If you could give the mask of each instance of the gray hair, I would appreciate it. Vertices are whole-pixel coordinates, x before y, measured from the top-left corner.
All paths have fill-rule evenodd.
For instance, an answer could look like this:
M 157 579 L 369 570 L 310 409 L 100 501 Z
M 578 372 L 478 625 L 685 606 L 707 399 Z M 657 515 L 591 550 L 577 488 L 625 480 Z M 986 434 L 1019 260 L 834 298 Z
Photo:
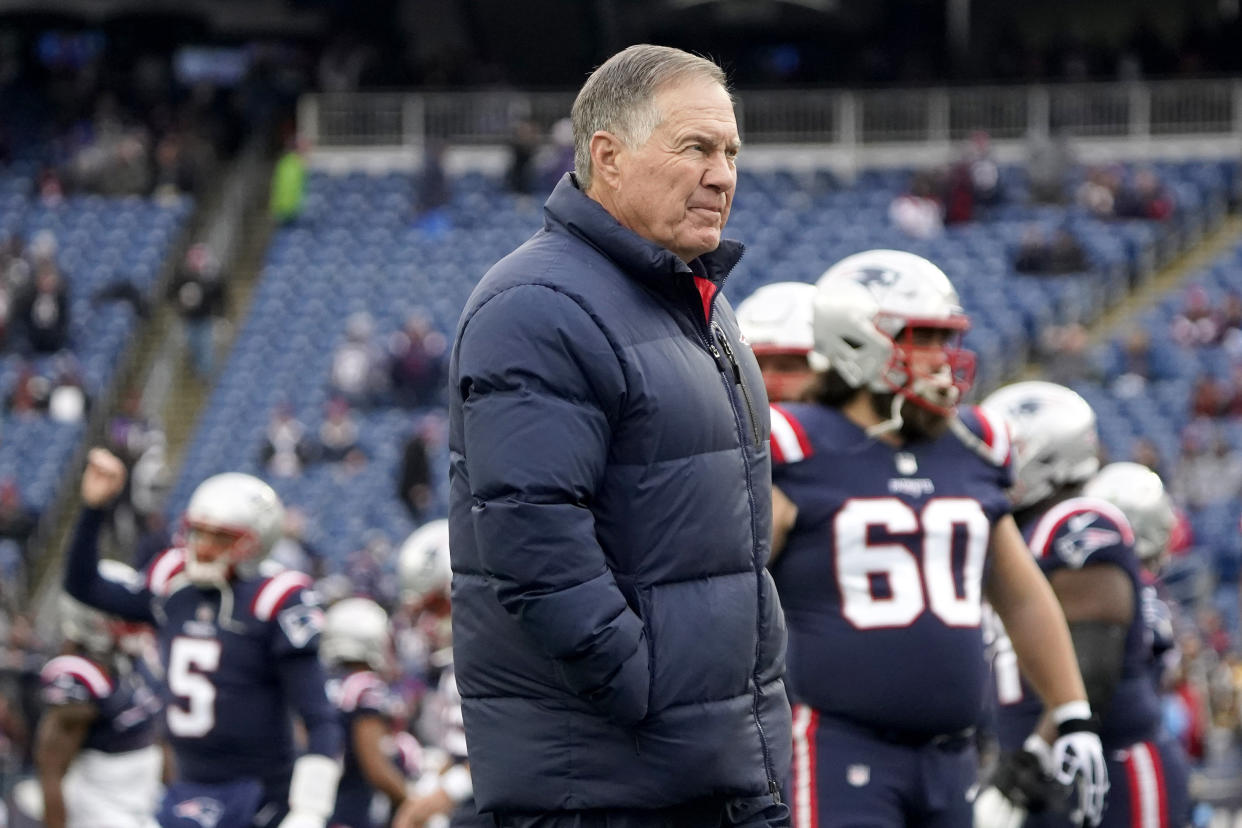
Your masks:
M 728 92 L 727 80 L 722 69 L 712 61 L 676 48 L 638 43 L 610 57 L 590 75 L 575 99 L 571 112 L 571 120 L 575 151 L 575 170 L 581 189 L 590 189 L 593 175 L 590 142 L 595 132 L 602 130 L 614 133 L 629 147 L 641 146 L 648 138 L 664 117 L 655 104 L 656 94 L 668 84 L 691 76 L 716 82 Z

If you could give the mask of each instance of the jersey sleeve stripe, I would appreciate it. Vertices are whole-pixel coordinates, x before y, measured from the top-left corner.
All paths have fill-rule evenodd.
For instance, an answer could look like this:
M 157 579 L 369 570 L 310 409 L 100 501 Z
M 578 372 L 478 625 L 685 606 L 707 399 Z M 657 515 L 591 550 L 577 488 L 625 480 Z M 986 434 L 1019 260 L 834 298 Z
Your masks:
M 289 570 L 275 575 L 261 586 L 256 592 L 251 605 L 252 612 L 259 621 L 269 621 L 289 596 L 300 588 L 309 588 L 313 582 L 305 573 Z
M 773 405 L 771 409 L 771 440 L 773 457 L 777 462 L 788 463 L 801 461 L 811 454 L 811 447 L 805 431 L 795 418 L 779 406 Z
M 64 655 L 53 659 L 46 664 L 41 673 L 42 682 L 50 683 L 62 675 L 70 675 L 85 685 L 96 699 L 106 698 L 112 693 L 113 684 L 110 678 L 97 666 L 85 658 L 71 655 Z
M 358 671 L 346 677 L 341 686 L 340 708 L 344 712 L 351 712 L 357 709 L 359 701 L 368 690 L 377 689 L 383 690 L 383 683 L 374 673 L 367 671 Z
M 185 569 L 185 555 L 183 550 L 179 548 L 173 548 L 167 550 L 159 556 L 149 569 L 147 575 L 147 589 L 156 594 L 164 594 L 173 578 Z
M 1106 501 L 1087 498 L 1072 498 L 1058 504 L 1048 511 L 1039 521 L 1033 533 L 1030 548 L 1037 558 L 1042 558 L 1047 555 L 1051 541 L 1060 527 L 1073 516 L 1090 512 L 1098 512 L 1116 524 L 1126 544 L 1134 545 L 1133 531 L 1123 513 L 1112 504 Z

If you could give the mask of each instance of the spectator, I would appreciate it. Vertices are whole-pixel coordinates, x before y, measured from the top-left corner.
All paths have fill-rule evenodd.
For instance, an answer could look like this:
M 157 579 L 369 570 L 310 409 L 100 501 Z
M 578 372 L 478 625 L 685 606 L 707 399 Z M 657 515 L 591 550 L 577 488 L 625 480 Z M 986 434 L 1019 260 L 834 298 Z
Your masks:
M 445 337 L 432 329 L 430 318 L 422 310 L 416 310 L 407 316 L 402 329 L 389 339 L 389 375 L 395 402 L 408 407 L 418 407 L 443 403 L 444 361 L 447 344 Z
M 305 148 L 299 141 L 291 140 L 275 165 L 271 185 L 270 214 L 278 224 L 290 224 L 295 222 L 301 217 L 304 207 L 307 172 L 305 158 Z
M 360 311 L 350 315 L 346 321 L 345 340 L 336 349 L 332 357 L 329 385 L 332 392 L 343 397 L 352 405 L 358 407 L 367 407 L 377 402 L 386 389 L 384 354 L 373 342 L 374 323 L 370 314 Z
M 1160 452 L 1155 443 L 1149 438 L 1144 435 L 1135 439 L 1130 452 L 1133 461 L 1149 468 L 1164 480 L 1168 479 L 1164 469 L 1164 463 Z
M 574 148 L 571 118 L 562 118 L 555 123 L 550 131 L 551 145 L 540 165 L 541 188 L 549 192 L 564 174 L 574 169 Z
M 1098 380 L 1089 352 L 1089 338 L 1086 328 L 1080 323 L 1073 322 L 1063 325 L 1050 325 L 1042 332 L 1040 342 L 1040 362 L 1048 381 L 1064 385 L 1071 385 L 1086 379 Z
M 985 206 L 993 206 L 1001 202 L 1003 194 L 1000 169 L 987 131 L 977 130 L 972 133 L 963 153 L 963 161 L 969 178 L 973 203 Z
M 343 462 L 354 452 L 359 451 L 358 441 L 359 431 L 357 422 L 352 413 L 348 401 L 339 397 L 333 397 L 326 405 L 325 418 L 318 431 L 319 443 L 319 457 L 329 462 Z
M 1176 501 L 1196 511 L 1210 505 L 1226 502 L 1237 497 L 1242 490 L 1242 459 L 1223 436 L 1216 434 L 1210 423 L 1194 422 L 1183 431 L 1180 453 L 1169 489 Z
M 84 420 L 91 404 L 81 376 L 81 370 L 76 358 L 68 351 L 57 354 L 54 363 L 54 372 L 51 380 L 48 401 L 48 414 L 53 421 L 65 423 L 76 423 Z
M 505 186 L 509 191 L 519 195 L 530 195 L 535 189 L 534 172 L 534 162 L 541 143 L 541 137 L 538 125 L 530 118 L 523 118 L 516 123 L 509 145 L 510 157 L 509 164 L 505 177 Z
M 1089 170 L 1085 181 L 1080 184 L 1075 194 L 1076 203 L 1098 219 L 1112 219 L 1115 215 L 1115 206 L 1120 183 L 1120 175 L 1114 168 L 1098 166 Z
M 1144 167 L 1136 171 L 1129 186 L 1122 187 L 1117 198 L 1115 210 L 1116 216 L 1120 218 L 1135 218 L 1161 221 L 1171 217 L 1175 208 L 1175 202 L 1164 186 L 1154 169 Z
M 269 473 L 277 477 L 297 477 L 302 473 L 304 465 L 311 459 L 312 451 L 305 435 L 305 427 L 301 421 L 296 418 L 291 406 L 286 403 L 280 403 L 273 410 L 265 434 L 260 459 Z
M 37 267 L 33 289 L 19 303 L 16 318 L 24 333 L 30 349 L 37 353 L 53 353 L 68 347 L 69 317 L 69 303 L 67 289 L 54 263 L 45 261 Z
M 46 412 L 51 391 L 51 382 L 37 372 L 31 363 L 22 362 L 12 390 L 6 401 L 7 410 L 16 417 L 28 419 L 42 416 Z
M 290 507 L 285 510 L 282 536 L 274 544 L 269 557 L 286 568 L 305 573 L 318 580 L 325 575 L 325 563 L 323 555 L 309 540 L 307 516 L 304 511 L 294 507 Z
M 935 239 L 944 233 L 944 218 L 942 206 L 935 196 L 930 173 L 921 170 L 914 175 L 908 192 L 898 196 L 890 203 L 888 214 L 891 222 L 908 236 L 917 239 Z
M 431 138 L 425 147 L 416 196 L 416 217 L 420 225 L 427 229 L 438 227 L 447 221 L 441 212 L 451 202 L 452 194 L 444 164 L 445 144 L 441 139 Z
M 426 518 L 432 501 L 433 489 L 431 474 L 431 457 L 441 440 L 439 423 L 433 417 L 425 417 L 407 440 L 403 449 L 398 485 L 398 496 L 416 522 L 423 522 Z
M 1211 298 L 1205 288 L 1199 285 L 1192 285 L 1186 289 L 1183 308 L 1172 320 L 1170 331 L 1171 337 L 1177 344 L 1190 347 L 1208 345 L 1218 341 L 1221 333 L 1221 324 Z
M 1196 380 L 1192 391 L 1190 408 L 1192 418 L 1215 418 L 1220 416 L 1225 412 L 1226 396 L 1224 390 L 1214 377 L 1208 376 L 1202 376 Z
M 1067 201 L 1066 183 L 1069 171 L 1073 163 L 1073 157 L 1065 131 L 1057 131 L 1051 135 L 1033 133 L 1027 139 L 1027 163 L 1026 167 L 1031 199 L 1034 203 L 1060 205 Z
M 214 373 L 216 331 L 226 313 L 226 284 L 218 263 L 209 247 L 202 242 L 190 246 L 168 289 L 168 294 L 181 318 L 191 366 L 196 376 L 203 380 L 209 380 Z
M 1149 334 L 1141 326 L 1135 326 L 1126 333 L 1117 353 L 1115 362 L 1108 373 L 1112 381 L 1112 390 L 1117 396 L 1125 398 L 1133 397 L 1143 393 L 1149 381 L 1156 378 L 1153 374 L 1153 352 Z
M 8 539 L 16 543 L 20 552 L 23 577 L 28 573 L 31 559 L 29 542 L 37 526 L 38 514 L 24 502 L 15 478 L 7 477 L 0 478 L 0 538 Z

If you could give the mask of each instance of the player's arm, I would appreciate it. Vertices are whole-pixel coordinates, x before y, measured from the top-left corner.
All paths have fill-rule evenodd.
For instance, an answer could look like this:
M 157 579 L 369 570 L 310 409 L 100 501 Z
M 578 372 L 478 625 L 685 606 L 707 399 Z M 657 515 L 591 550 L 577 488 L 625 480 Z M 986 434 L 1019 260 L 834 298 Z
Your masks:
M 1061 784 L 1075 786 L 1078 804 L 1069 817 L 1077 824 L 1097 825 L 1101 817 L 1108 785 L 1105 762 L 1065 617 L 1052 588 L 1035 561 L 1011 515 L 997 522 L 991 538 L 992 568 L 986 586 L 987 597 L 1005 625 L 1021 669 L 1042 700 L 1047 712 L 1039 734 L 1042 739 L 1028 742 L 1028 748 L 1038 751 L 1043 765 Z
M 44 711 L 37 728 L 34 756 L 44 803 L 44 825 L 48 828 L 65 828 L 66 814 L 62 788 L 62 782 L 69 765 L 83 745 L 92 722 L 97 718 L 98 712 L 94 705 L 82 702 L 72 702 L 67 704 L 51 706 Z
M 1048 710 L 1087 698 L 1064 614 L 1051 587 L 1030 553 L 1012 516 L 1005 516 L 995 525 L 991 540 L 992 567 L 985 587 L 987 598 L 1000 617 L 1009 636 L 1023 674 L 1032 685 Z
M 349 737 L 361 771 L 367 782 L 375 789 L 387 796 L 396 806 L 406 798 L 406 778 L 382 750 L 382 743 L 389 729 L 385 719 L 377 714 L 362 714 L 354 717 L 350 730 Z
M 1135 612 L 1133 587 L 1128 576 L 1119 566 L 1109 563 L 1100 563 L 1076 569 L 1057 569 L 1048 578 L 1068 622 L 1079 668 L 1092 710 L 1102 716 L 1107 709 L 1123 671 L 1126 634 Z
M 772 512 L 773 510 L 771 552 L 768 563 L 772 564 L 783 550 L 786 540 L 796 521 L 798 508 L 775 484 L 772 488 Z
M 281 824 L 281 828 L 324 825 L 333 812 L 341 769 L 340 764 L 343 742 L 343 732 L 337 712 L 328 699 L 325 688 L 326 680 L 314 644 L 300 641 L 293 651 L 279 658 L 277 670 L 284 697 L 289 706 L 296 712 L 306 730 L 307 752 L 295 761 L 290 783 L 289 800 L 290 814 Z
M 627 602 L 600 546 L 590 505 L 606 469 L 614 417 L 626 391 L 625 376 L 613 346 L 586 311 L 566 295 L 544 287 L 523 285 L 494 296 L 466 321 L 459 340 L 458 359 L 465 445 L 479 558 L 500 603 L 522 629 L 557 664 L 568 689 L 625 726 L 645 717 L 651 683 L 644 624 Z
M 156 622 L 151 610 L 151 595 L 146 589 L 135 590 L 101 577 L 98 572 L 98 539 L 105 517 L 104 509 L 118 496 L 125 484 L 126 472 L 121 460 L 102 448 L 93 448 L 89 453 L 81 484 L 81 495 L 84 506 L 66 560 L 64 578 L 64 589 L 76 599 L 109 613 L 128 619 L 152 624 Z

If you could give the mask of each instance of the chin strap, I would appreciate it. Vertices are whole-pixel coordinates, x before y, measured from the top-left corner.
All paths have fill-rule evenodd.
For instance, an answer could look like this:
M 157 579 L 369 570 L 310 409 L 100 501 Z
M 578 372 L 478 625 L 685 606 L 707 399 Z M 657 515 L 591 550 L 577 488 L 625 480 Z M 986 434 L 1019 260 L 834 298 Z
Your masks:
M 905 398 L 899 393 L 895 393 L 892 398 L 892 402 L 889 419 L 866 428 L 865 432 L 868 437 L 876 438 L 886 434 L 900 430 L 904 422 L 901 411 Z

